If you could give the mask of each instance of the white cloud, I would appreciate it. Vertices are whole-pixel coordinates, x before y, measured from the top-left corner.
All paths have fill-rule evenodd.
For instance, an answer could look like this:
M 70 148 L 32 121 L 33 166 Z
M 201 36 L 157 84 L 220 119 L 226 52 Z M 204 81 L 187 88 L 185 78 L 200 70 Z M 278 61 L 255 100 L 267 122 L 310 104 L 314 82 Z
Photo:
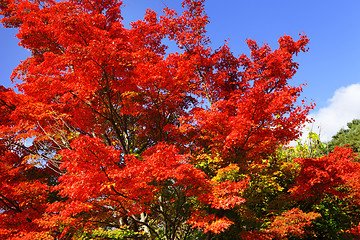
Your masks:
M 332 98 L 328 100 L 329 106 L 319 109 L 317 113 L 311 114 L 309 115 L 316 121 L 308 128 L 311 128 L 313 132 L 320 134 L 321 141 L 327 141 L 331 140 L 331 137 L 337 133 L 341 128 L 346 128 L 347 123 L 352 121 L 353 119 L 360 118 L 360 84 L 353 84 L 346 87 L 342 87 L 336 90 Z M 308 134 L 308 130 L 304 130 L 303 138 L 306 138 Z

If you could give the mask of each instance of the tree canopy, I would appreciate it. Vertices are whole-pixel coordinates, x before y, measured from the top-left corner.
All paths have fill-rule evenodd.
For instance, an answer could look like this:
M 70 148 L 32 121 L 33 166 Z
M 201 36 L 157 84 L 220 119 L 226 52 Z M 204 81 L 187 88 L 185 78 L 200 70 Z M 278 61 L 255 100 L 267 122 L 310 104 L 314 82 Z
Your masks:
M 359 152 L 360 148 L 360 121 L 359 119 L 355 119 L 348 123 L 347 124 L 348 129 L 343 129 L 343 128 L 332 137 L 328 144 L 330 150 L 335 150 L 333 149 L 337 146 L 347 146 L 351 148 L 354 152 Z
M 209 19 L 205 12 L 204 0 L 184 0 L 182 13 L 165 7 L 161 16 L 149 9 L 143 19 L 133 22 L 129 28 L 124 26 L 121 12 L 122 0 L 68 0 L 64 1 L 40 0 L 2 0 L 0 4 L 3 27 L 19 29 L 17 36 L 21 46 L 29 50 L 32 54 L 13 71 L 12 80 L 18 81 L 18 91 L 2 87 L 0 93 L 0 178 L 4 184 L 0 189 L 0 237 L 6 239 L 268 239 L 322 238 L 330 235 L 321 231 L 328 225 L 320 220 L 326 217 L 318 207 L 341 200 L 351 222 L 337 231 L 345 237 L 359 234 L 359 217 L 351 215 L 359 210 L 359 167 L 351 150 L 339 147 L 331 154 L 317 158 L 288 159 L 281 147 L 298 138 L 309 111 L 314 105 L 298 100 L 303 87 L 289 84 L 299 65 L 292 58 L 301 52 L 306 52 L 309 39 L 303 34 L 296 40 L 289 36 L 280 37 L 278 49 L 272 50 L 267 44 L 260 46 L 253 40 L 246 41 L 252 54 L 235 56 L 226 44 L 214 50 L 209 45 L 211 39 L 205 34 Z M 175 42 L 177 50 L 169 54 L 165 39 Z

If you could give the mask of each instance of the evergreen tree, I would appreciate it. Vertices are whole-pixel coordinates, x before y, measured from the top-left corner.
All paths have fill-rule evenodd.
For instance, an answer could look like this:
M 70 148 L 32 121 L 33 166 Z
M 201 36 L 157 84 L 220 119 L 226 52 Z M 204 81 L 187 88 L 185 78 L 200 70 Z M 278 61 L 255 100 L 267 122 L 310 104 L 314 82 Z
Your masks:
M 337 134 L 333 136 L 331 141 L 329 143 L 329 150 L 332 151 L 334 150 L 336 146 L 347 146 L 351 148 L 354 152 L 359 152 L 360 148 L 360 119 L 355 119 L 347 124 L 348 128 L 349 129 L 344 129 L 342 128 Z

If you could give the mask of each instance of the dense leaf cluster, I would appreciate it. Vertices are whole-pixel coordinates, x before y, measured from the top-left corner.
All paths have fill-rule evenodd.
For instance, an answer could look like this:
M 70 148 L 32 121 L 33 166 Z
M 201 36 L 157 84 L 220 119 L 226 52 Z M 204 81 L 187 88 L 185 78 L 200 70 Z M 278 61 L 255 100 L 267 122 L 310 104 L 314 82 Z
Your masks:
M 312 106 L 298 100 L 303 87 L 288 84 L 299 66 L 292 58 L 305 49 L 309 39 L 302 34 L 297 41 L 288 36 L 279 38 L 279 47 L 273 51 L 268 45 L 258 46 L 254 40 L 247 40 L 251 55 L 234 56 L 227 44 L 213 51 L 209 45 L 210 40 L 206 35 L 206 25 L 209 21 L 205 11 L 204 0 L 184 0 L 182 13 L 166 8 L 161 16 L 148 9 L 143 19 L 132 23 L 130 28 L 124 27 L 121 12 L 122 0 L 68 0 L 64 1 L 40 0 L 1 0 L 0 5 L 3 26 L 17 28 L 20 45 L 29 50 L 32 54 L 14 70 L 12 78 L 18 81 L 18 90 L 0 88 L 0 188 L 0 239 L 289 239 L 326 239 L 357 236 L 360 231 L 358 214 L 360 201 L 359 165 L 353 152 L 345 148 L 335 148 L 334 152 L 325 156 L 319 154 L 321 147 L 302 147 L 286 149 L 280 147 L 298 138 Z M 166 39 L 174 42 L 178 49 L 171 53 L 167 53 Z

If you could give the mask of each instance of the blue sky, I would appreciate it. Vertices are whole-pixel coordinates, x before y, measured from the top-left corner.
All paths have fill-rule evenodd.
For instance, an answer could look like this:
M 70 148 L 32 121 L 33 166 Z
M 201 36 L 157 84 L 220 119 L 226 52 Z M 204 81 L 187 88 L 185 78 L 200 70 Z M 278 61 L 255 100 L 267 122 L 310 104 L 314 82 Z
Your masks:
M 277 39 L 285 34 L 297 38 L 299 33 L 304 32 L 310 39 L 309 52 L 300 54 L 296 59 L 300 65 L 299 70 L 293 80 L 293 84 L 307 83 L 302 96 L 309 101 L 314 101 L 317 105 L 311 116 L 315 118 L 323 133 L 323 139 L 327 140 L 349 121 L 360 116 L 360 1 L 356 0 L 337 1 L 333 0 L 305 0 L 301 1 L 281 0 L 255 0 L 251 1 L 225 0 L 220 1 L 208 0 L 206 4 L 206 11 L 210 18 L 210 23 L 207 28 L 214 49 L 220 46 L 228 39 L 230 48 L 237 55 L 248 52 L 245 41 L 248 37 L 255 40 L 260 44 L 265 41 L 273 48 L 277 47 Z M 1 75 L 0 84 L 10 86 L 9 79 L 12 69 L 16 67 L 20 61 L 25 59 L 28 53 L 26 50 L 20 48 L 15 37 L 16 31 L 11 29 L 5 29 L 0 27 L 0 49 L 2 57 L 0 61 L 0 69 Z M 180 11 L 180 0 L 124 0 L 125 6 L 123 10 L 125 23 L 141 18 L 147 7 L 159 12 L 165 4 Z

